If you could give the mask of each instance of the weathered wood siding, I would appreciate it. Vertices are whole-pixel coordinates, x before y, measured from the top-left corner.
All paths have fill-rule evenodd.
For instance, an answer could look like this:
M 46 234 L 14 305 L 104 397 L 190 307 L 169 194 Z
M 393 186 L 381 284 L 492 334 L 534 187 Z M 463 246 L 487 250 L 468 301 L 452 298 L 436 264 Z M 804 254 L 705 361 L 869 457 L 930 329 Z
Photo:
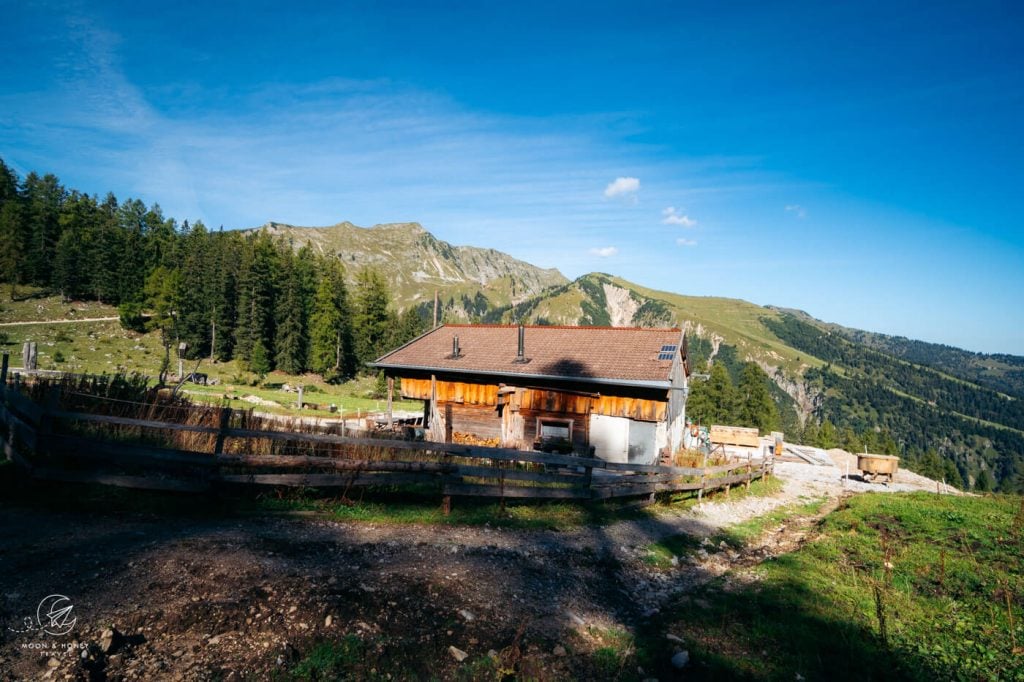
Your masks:
M 451 429 L 455 432 L 470 433 L 482 438 L 501 438 L 501 419 L 495 407 L 488 406 L 461 404 L 452 404 L 452 420 Z
M 572 443 L 577 452 L 585 452 L 589 446 L 589 419 L 586 414 L 570 413 L 561 413 L 542 410 L 520 409 L 519 413 L 523 420 L 524 433 L 523 438 L 525 447 L 531 447 L 538 438 L 538 418 L 564 419 L 572 421 Z
M 581 415 L 597 414 L 622 417 L 651 422 L 664 421 L 668 414 L 668 394 L 661 400 L 644 398 L 562 391 L 551 389 L 526 388 L 520 390 L 520 404 L 523 409 L 541 412 Z M 498 401 L 498 385 L 437 380 L 437 399 L 439 404 L 447 403 L 496 406 Z M 401 382 L 401 394 L 405 399 L 429 400 L 431 396 L 430 380 L 425 378 L 403 378 Z
M 437 380 L 437 401 L 442 404 L 448 402 L 462 404 L 495 406 L 497 404 L 498 386 L 494 385 L 457 382 Z M 431 382 L 429 378 L 401 378 L 401 393 L 403 397 L 408 399 L 431 400 Z

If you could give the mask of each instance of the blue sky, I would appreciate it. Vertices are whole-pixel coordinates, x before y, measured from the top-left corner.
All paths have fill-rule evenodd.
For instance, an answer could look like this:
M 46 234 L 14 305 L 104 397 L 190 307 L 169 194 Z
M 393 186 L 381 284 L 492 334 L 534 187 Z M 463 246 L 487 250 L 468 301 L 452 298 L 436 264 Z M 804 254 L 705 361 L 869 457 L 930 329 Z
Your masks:
M 227 228 L 253 227 L 271 220 L 303 225 L 417 221 L 448 242 L 496 248 L 571 276 L 602 270 L 654 288 L 800 308 L 828 321 L 983 351 L 1024 354 L 1024 11 L 1018 3 L 521 2 L 499 3 L 176 3 L 35 2 L 0 0 L 0 157 L 19 171 L 55 172 L 68 187 L 160 203 L 167 215 Z

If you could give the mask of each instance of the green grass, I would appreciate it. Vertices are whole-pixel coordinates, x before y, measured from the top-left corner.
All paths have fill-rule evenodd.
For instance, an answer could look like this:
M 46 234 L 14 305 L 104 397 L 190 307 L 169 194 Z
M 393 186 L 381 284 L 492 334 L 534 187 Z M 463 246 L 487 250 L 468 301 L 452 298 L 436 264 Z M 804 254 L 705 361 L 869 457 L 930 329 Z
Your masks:
M 614 503 L 506 502 L 504 508 L 497 502 L 452 497 L 450 513 L 446 516 L 441 508 L 439 491 L 396 491 L 371 489 L 364 493 L 353 492 L 354 500 L 342 500 L 318 496 L 315 491 L 294 491 L 284 496 L 262 495 L 255 503 L 255 510 L 275 512 L 296 511 L 320 513 L 336 521 L 404 525 L 486 526 L 529 530 L 566 530 L 587 525 L 602 525 L 625 519 L 640 517 L 650 512 L 643 510 L 620 510 Z
M 759 497 L 772 496 L 782 491 L 783 483 L 778 477 L 771 476 L 758 479 L 751 482 L 749 490 L 743 485 L 732 486 L 727 498 L 723 489 L 708 491 L 703 497 L 704 501 L 721 499 L 738 500 L 743 499 L 748 496 Z M 670 506 L 674 509 L 687 509 L 695 506 L 700 502 L 695 491 L 685 491 L 687 492 L 662 494 L 659 498 L 662 504 Z
M 673 557 L 681 557 L 695 554 L 702 546 L 709 554 L 722 551 L 721 542 L 731 549 L 739 549 L 759 537 L 769 528 L 797 517 L 812 516 L 818 513 L 825 501 L 824 497 L 799 504 L 780 507 L 766 514 L 727 527 L 705 538 L 687 534 L 673 535 L 646 546 L 647 553 L 645 562 L 658 568 L 666 569 L 673 566 Z
M 293 679 L 314 681 L 321 680 L 335 680 L 364 679 L 364 675 L 367 671 L 360 670 L 360 664 L 364 658 L 364 643 L 356 635 L 348 635 L 334 642 L 324 642 L 317 645 L 290 671 Z
M 820 522 L 820 535 L 797 551 L 760 565 L 755 579 L 725 591 L 721 581 L 711 583 L 674 608 L 666 609 L 658 628 L 684 638 L 695 663 L 689 678 L 778 680 L 809 679 L 901 679 L 1024 680 L 1024 510 L 1018 497 L 959 497 L 918 494 L 866 494 L 858 496 Z
M 106 305 L 95 301 L 79 301 L 63 302 L 59 296 L 50 296 L 37 287 L 17 286 L 17 299 L 12 301 L 9 294 L 9 284 L 0 289 L 0 323 L 12 322 L 111 317 L 118 317 L 118 312 L 115 306 Z
M 207 358 L 199 364 L 197 371 L 208 375 L 218 385 L 208 386 L 189 384 L 181 389 L 197 402 L 223 404 L 239 409 L 249 409 L 281 415 L 336 418 L 342 413 L 352 419 L 361 413 L 384 411 L 387 401 L 373 396 L 375 377 L 363 377 L 338 385 L 325 383 L 317 374 L 291 375 L 274 371 L 262 380 L 243 369 L 237 361 L 211 363 Z M 11 365 L 20 366 L 21 345 L 27 341 L 37 342 L 39 369 L 91 374 L 138 373 L 157 379 L 164 353 L 158 333 L 141 334 L 125 329 L 116 321 L 51 324 L 44 322 L 0 328 L 0 350 L 11 353 Z M 0 302 L 0 321 L 49 320 L 117 316 L 116 308 L 92 302 L 62 303 L 59 297 L 51 296 L 13 302 Z M 279 389 L 282 384 L 305 386 L 304 403 L 324 406 L 337 405 L 339 412 L 333 414 L 327 409 L 297 409 L 297 393 Z M 395 411 L 422 411 L 422 402 L 395 400 Z M 276 404 L 272 405 L 255 404 L 242 399 L 252 395 Z M 197 360 L 184 362 L 185 371 L 195 371 Z M 172 352 L 172 372 L 177 372 L 177 361 Z
M 615 283 L 649 298 L 659 300 L 668 305 L 680 321 L 689 320 L 725 337 L 726 343 L 737 346 L 740 357 L 748 354 L 766 361 L 771 365 L 783 367 L 789 376 L 798 376 L 808 367 L 822 366 L 823 362 L 784 343 L 761 322 L 761 318 L 778 318 L 779 312 L 742 300 L 717 297 L 686 296 L 679 294 L 649 289 L 618 278 L 611 278 Z
M 590 525 L 604 525 L 621 520 L 656 516 L 667 509 L 680 510 L 691 506 L 695 500 L 688 497 L 640 509 L 624 509 L 614 502 L 596 503 L 507 501 L 503 509 L 500 503 L 454 497 L 449 515 L 444 514 L 439 503 L 440 491 L 428 486 L 421 486 L 419 490 L 407 485 L 403 490 L 370 489 L 361 495 L 357 490 L 351 494 L 356 500 L 326 497 L 313 490 L 294 490 L 282 495 L 262 495 L 256 503 L 258 510 L 275 512 L 296 511 L 321 513 L 335 520 L 386 524 L 457 525 L 502 527 L 529 530 L 565 530 Z M 782 487 L 782 482 L 773 477 L 752 482 L 749 493 L 742 486 L 733 490 L 729 499 L 740 499 L 746 495 L 762 496 L 776 494 Z
M 802 503 L 780 507 L 773 510 L 766 514 L 749 519 L 743 522 L 731 525 L 725 531 L 725 539 L 727 543 L 735 547 L 739 547 L 761 536 L 769 528 L 797 517 L 806 517 L 818 514 L 825 502 L 826 498 L 814 498 Z

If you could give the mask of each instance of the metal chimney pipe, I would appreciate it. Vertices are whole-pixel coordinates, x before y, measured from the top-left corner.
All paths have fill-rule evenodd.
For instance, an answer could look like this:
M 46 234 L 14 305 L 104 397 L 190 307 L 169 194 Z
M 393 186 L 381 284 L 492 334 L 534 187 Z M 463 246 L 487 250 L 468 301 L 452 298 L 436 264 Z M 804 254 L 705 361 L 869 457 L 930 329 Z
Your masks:
M 459 357 L 460 353 L 459 340 L 458 335 L 454 335 L 452 343 L 452 357 Z
M 525 329 L 524 325 L 520 324 L 518 328 L 518 348 L 517 359 L 522 361 L 525 357 Z

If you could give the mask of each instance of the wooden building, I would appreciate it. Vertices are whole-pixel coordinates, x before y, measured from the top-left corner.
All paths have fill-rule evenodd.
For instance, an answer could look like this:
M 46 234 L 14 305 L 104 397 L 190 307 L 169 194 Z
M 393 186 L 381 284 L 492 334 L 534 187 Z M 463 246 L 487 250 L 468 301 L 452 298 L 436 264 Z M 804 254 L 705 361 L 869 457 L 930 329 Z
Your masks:
M 688 368 L 685 336 L 680 329 L 658 329 L 550 326 L 442 325 L 378 359 L 372 366 L 382 369 L 392 383 L 399 378 L 402 398 L 424 401 L 427 437 L 440 442 L 469 437 L 511 448 L 560 450 L 593 455 L 614 462 L 655 463 L 661 454 L 674 452 L 683 442 Z

